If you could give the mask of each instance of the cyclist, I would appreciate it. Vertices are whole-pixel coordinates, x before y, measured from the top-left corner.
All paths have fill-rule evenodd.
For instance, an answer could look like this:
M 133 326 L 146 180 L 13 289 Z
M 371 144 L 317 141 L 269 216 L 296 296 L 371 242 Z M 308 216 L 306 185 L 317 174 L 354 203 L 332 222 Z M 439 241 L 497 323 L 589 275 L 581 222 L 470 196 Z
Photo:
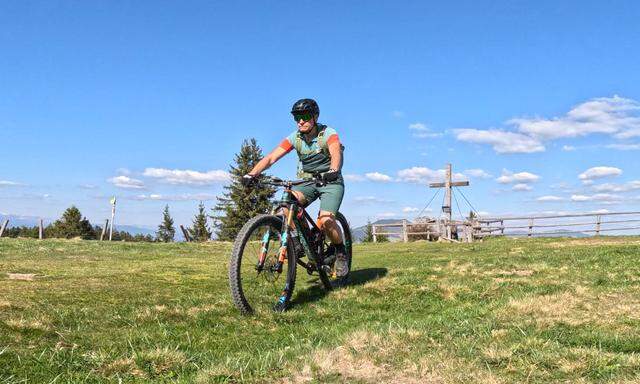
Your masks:
M 344 183 L 341 173 L 343 158 L 343 147 L 335 130 L 317 122 L 320 112 L 318 104 L 312 99 L 302 99 L 295 102 L 291 110 L 294 119 L 297 125 L 297 129 L 287 137 L 270 153 L 258 162 L 250 172 L 243 177 L 242 182 L 246 185 L 251 185 L 260 173 L 267 169 L 288 153 L 295 149 L 299 158 L 298 177 L 302 179 L 309 179 L 310 182 L 292 187 L 294 196 L 304 208 L 320 197 L 320 209 L 317 224 L 330 240 L 336 252 L 336 276 L 341 277 L 348 275 L 348 261 L 341 233 L 335 218 L 342 201 L 344 193 Z M 314 174 L 320 174 L 325 185 L 318 187 L 313 179 Z

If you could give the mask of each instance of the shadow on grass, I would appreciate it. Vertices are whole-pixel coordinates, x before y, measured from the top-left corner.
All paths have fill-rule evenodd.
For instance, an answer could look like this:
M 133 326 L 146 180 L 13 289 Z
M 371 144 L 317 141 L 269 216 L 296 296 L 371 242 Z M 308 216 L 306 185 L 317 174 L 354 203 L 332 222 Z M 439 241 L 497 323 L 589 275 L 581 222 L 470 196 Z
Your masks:
M 329 293 L 322 284 L 318 278 L 313 285 L 305 289 L 298 292 L 295 298 L 291 303 L 292 306 L 296 306 L 311 303 L 320 300 Z M 368 268 L 357 270 L 351 272 L 347 286 L 353 286 L 362 285 L 370 281 L 386 276 L 388 270 L 385 268 Z M 342 287 L 334 288 L 334 290 L 338 290 Z

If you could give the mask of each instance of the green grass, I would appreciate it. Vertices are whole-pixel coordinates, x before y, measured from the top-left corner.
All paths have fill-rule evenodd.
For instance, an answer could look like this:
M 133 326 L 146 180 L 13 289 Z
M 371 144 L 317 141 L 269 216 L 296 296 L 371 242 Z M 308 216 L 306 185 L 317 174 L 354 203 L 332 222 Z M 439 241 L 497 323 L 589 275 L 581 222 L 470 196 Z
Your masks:
M 236 382 L 327 383 L 608 382 L 636 382 L 640 380 L 640 238 L 629 237 L 579 240 L 563 239 L 510 240 L 497 239 L 475 244 L 443 244 L 427 243 L 355 245 L 354 284 L 326 294 L 316 279 L 299 270 L 293 308 L 284 314 L 262 313 L 252 317 L 241 317 L 230 301 L 227 278 L 230 243 L 187 244 L 104 243 L 84 241 L 0 239 L 0 382 L 12 383 L 87 382 Z M 9 273 L 35 273 L 32 281 L 9 279 Z

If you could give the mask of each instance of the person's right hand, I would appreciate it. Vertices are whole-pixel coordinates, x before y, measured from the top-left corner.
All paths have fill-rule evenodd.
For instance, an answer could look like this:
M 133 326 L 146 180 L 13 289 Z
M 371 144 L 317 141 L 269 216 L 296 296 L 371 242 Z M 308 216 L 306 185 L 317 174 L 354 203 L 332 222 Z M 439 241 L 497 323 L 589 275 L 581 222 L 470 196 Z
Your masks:
M 249 187 L 255 185 L 257 182 L 257 177 L 249 174 L 245 174 L 241 179 L 241 184 L 245 187 Z

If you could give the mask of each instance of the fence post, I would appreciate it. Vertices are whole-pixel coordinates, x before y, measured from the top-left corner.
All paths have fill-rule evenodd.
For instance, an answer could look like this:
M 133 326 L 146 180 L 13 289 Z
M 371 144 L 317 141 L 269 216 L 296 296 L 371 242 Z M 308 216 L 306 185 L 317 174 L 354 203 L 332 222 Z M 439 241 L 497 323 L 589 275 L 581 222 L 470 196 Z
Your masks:
M 502 235 L 504 235 L 504 220 L 500 220 L 501 234 Z
M 39 240 L 42 240 L 44 238 L 44 234 L 43 219 L 39 219 Z
M 377 225 L 372 225 L 372 230 L 373 242 L 376 243 L 377 243 L 376 226 Z
M 403 242 L 406 243 L 408 242 L 407 223 L 407 220 L 405 219 L 403 219 Z
M 601 217 L 602 216 L 598 215 L 596 217 L 596 236 L 598 236 L 600 235 L 601 225 Z
M 182 230 L 186 242 L 191 242 L 191 239 L 188 232 L 184 227 L 183 225 L 180 225 L 180 229 Z
M 9 219 L 5 219 L 5 220 L 0 228 L 0 236 L 1 238 L 9 222 Z
M 102 230 L 100 238 L 100 241 L 103 241 L 106 233 L 109 222 L 109 219 L 106 219 L 105 222 L 105 224 Z
M 528 237 L 532 237 L 533 231 L 533 220 L 534 222 L 533 218 L 530 218 L 529 221 L 529 228 Z

